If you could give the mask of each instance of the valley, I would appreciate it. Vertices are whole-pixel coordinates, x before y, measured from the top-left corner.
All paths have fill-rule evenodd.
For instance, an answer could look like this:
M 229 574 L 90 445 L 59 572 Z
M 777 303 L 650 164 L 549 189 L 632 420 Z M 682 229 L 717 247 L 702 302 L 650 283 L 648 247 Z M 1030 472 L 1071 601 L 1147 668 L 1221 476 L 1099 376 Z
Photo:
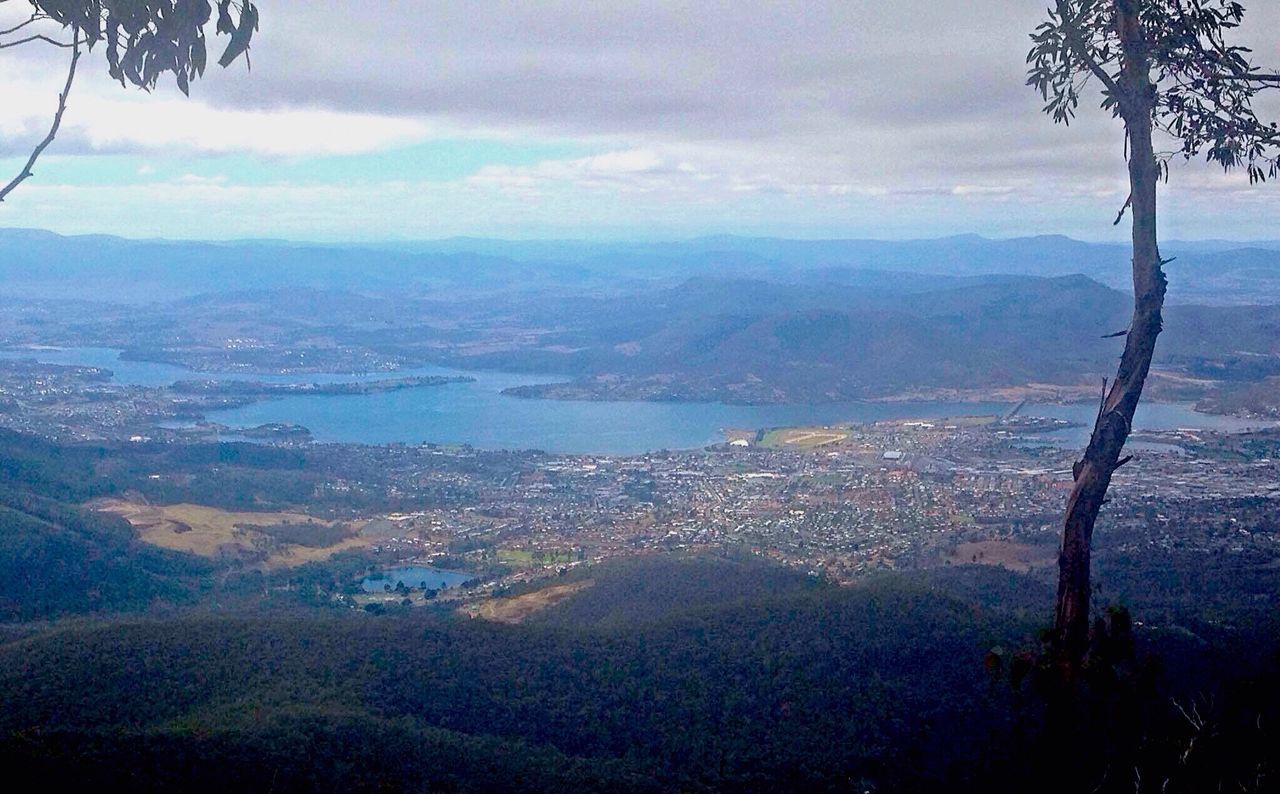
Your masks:
M 0 693 L 0 770 L 16 789 L 291 794 L 742 792 L 1180 794 L 1280 792 L 1280 240 L 1276 232 L 1280 174 L 1280 4 L 1231 0 L 1059 0 L 1037 3 L 505 2 L 288 3 L 239 0 L 0 0 Z
M 147 277 L 169 285 L 146 302 L 41 293 L 0 299 L 0 657 L 41 659 L 34 678 L 4 677 L 13 718 L 57 727 L 56 737 L 0 741 L 0 759 L 47 762 L 67 746 L 162 767 L 165 746 L 215 759 L 221 751 L 280 768 L 298 735 L 317 743 L 321 724 L 377 764 L 406 740 L 437 769 L 484 781 L 499 757 L 567 786 L 656 778 L 681 788 L 720 787 L 760 761 L 719 761 L 722 744 L 672 741 L 660 724 L 696 725 L 747 760 L 756 747 L 800 764 L 820 737 L 843 731 L 847 745 L 804 778 L 826 786 L 829 768 L 860 769 L 880 781 L 975 781 L 985 773 L 908 727 L 923 711 L 1004 731 L 1017 689 L 995 689 L 982 664 L 1018 665 L 1032 646 L 1055 581 L 1063 505 L 1126 319 L 1125 295 L 1085 275 L 982 273 L 935 277 L 912 266 L 893 273 L 822 260 L 782 267 L 745 256 L 714 254 L 627 279 L 598 262 L 525 272 L 477 248 L 428 280 L 418 280 L 419 253 L 372 254 L 374 275 L 357 287 L 342 270 L 356 252 L 334 249 L 300 285 L 216 283 L 148 264 Z M 1092 549 L 1100 607 L 1137 616 L 1142 647 L 1201 665 L 1269 640 L 1280 583 L 1280 431 L 1269 388 L 1280 371 L 1276 305 L 1238 302 L 1217 288 L 1168 308 L 1166 333 L 1129 448 L 1135 458 L 1116 473 Z M 121 670 L 84 643 L 115 643 L 117 659 L 188 659 L 145 717 L 40 712 L 69 687 L 58 670 L 93 681 Z M 549 659 L 577 684 L 570 696 L 539 680 L 535 707 L 515 687 Z M 246 750 L 240 706 L 219 699 L 227 675 L 254 704 L 255 748 Z M 664 694 L 674 686 L 708 694 L 691 712 Z M 206 252 L 220 258 L 267 256 L 253 245 L 229 244 Z M 1189 692 L 1204 675 L 1178 670 L 1169 691 Z M 984 757 L 1009 770 L 1019 757 L 984 744 Z M 377 269 L 386 266 L 407 285 L 379 286 Z M 951 689 L 921 686 L 925 666 Z M 937 764 L 902 760 L 925 746 Z M 764 733 L 727 724 L 786 726 Z

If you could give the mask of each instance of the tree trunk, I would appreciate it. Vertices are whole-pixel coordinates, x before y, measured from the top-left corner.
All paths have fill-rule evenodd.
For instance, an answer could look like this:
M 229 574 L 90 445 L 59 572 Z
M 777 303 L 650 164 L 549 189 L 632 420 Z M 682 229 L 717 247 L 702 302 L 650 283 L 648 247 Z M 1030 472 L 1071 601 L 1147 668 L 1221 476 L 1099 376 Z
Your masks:
M 1116 16 L 1124 58 L 1118 100 L 1128 139 L 1132 232 L 1132 274 L 1134 289 L 1134 312 L 1116 377 L 1102 401 L 1090 441 L 1081 460 L 1073 467 L 1075 483 L 1067 505 L 1062 546 L 1059 559 L 1060 574 L 1056 606 L 1054 638 L 1058 655 L 1070 675 L 1080 668 L 1088 652 L 1090 617 L 1090 551 L 1094 526 L 1115 470 L 1124 463 L 1119 459 L 1128 437 L 1161 329 L 1166 283 L 1157 242 L 1157 186 L 1160 170 L 1154 154 L 1152 113 L 1155 89 L 1150 80 L 1146 41 L 1139 17 L 1140 0 L 1115 0 Z

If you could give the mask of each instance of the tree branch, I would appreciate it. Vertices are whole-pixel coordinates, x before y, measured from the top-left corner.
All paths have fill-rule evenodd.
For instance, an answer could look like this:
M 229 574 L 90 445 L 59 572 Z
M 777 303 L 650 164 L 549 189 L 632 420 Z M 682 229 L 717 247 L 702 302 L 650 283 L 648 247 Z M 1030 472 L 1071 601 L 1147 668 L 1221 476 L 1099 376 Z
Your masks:
M 1213 75 L 1213 79 L 1225 81 L 1252 83 L 1260 84 L 1264 86 L 1275 86 L 1280 87 L 1280 74 L 1252 73 L 1239 74 L 1221 73 L 1217 73 Z
M 42 34 L 34 34 L 24 38 L 8 42 L 0 42 L 0 49 L 15 47 L 24 44 L 35 42 L 43 42 L 58 47 L 68 49 L 78 47 L 80 42 L 77 35 L 77 40 L 69 43 L 59 41 Z
M 0 203 L 24 181 L 33 175 L 33 167 L 46 148 L 53 142 L 59 130 L 67 106 L 67 102 L 74 80 L 79 59 L 81 54 L 79 32 L 78 28 L 73 28 L 72 55 L 64 88 L 60 94 L 57 109 L 51 126 L 45 138 L 36 146 L 22 169 L 10 182 L 0 189 Z
M 10 35 L 17 32 L 30 25 L 47 18 L 37 13 L 33 15 L 25 21 L 18 24 L 8 29 L 0 30 L 0 36 L 6 35 Z
M 1132 204 L 1133 196 L 1132 198 L 1132 191 L 1119 211 L 1115 220 L 1112 226 L 1118 226 L 1121 222 L 1126 212 Z
M 1075 54 L 1090 71 L 1105 87 L 1107 91 L 1118 98 L 1121 96 L 1121 90 L 1115 79 L 1104 70 L 1091 55 L 1076 20 L 1071 17 L 1069 5 L 1067 0 L 1057 0 L 1057 8 L 1066 40 Z

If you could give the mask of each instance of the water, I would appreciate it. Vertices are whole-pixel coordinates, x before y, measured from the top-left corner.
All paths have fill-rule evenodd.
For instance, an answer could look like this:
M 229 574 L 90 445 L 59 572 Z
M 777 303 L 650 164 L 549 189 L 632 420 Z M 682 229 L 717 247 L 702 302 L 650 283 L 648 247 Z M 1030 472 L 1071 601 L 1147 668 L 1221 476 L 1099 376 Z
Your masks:
M 358 396 L 297 396 L 211 413 L 208 419 L 233 426 L 254 426 L 270 422 L 290 422 L 307 426 L 319 441 L 378 443 L 403 442 L 463 443 L 487 449 L 540 449 L 553 452 L 630 454 L 656 450 L 696 448 L 724 440 L 724 429 L 863 421 L 900 417 L 933 417 L 973 413 L 995 413 L 1008 407 L 997 403 L 911 403 L 899 404 L 847 403 L 781 406 L 747 406 L 712 403 L 558 401 L 522 399 L 501 394 L 502 389 L 518 382 L 505 375 L 489 375 L 470 383 Z
M 1147 402 L 1139 405 L 1134 421 L 1134 431 L 1150 431 L 1183 429 L 1237 431 L 1263 427 L 1276 427 L 1279 423 L 1253 419 L 1197 413 L 1189 403 L 1157 403 Z M 1096 402 L 1063 405 L 1055 404 L 1028 404 L 1022 414 L 1069 420 L 1082 426 L 1035 435 L 1034 438 L 1069 448 L 1082 448 L 1087 444 L 1098 409 Z M 1175 451 L 1169 445 L 1153 442 L 1133 441 L 1128 444 L 1133 450 L 1160 451 Z
M 384 593 L 388 584 L 393 591 L 401 582 L 410 589 L 432 589 L 436 590 L 458 586 L 472 578 L 471 574 L 461 572 L 438 569 L 426 566 L 406 566 L 383 570 L 377 574 L 366 577 L 360 585 L 366 593 Z
M 183 367 L 160 363 L 120 360 L 120 351 L 116 349 L 91 347 L 67 348 L 44 347 L 18 350 L 0 350 L 0 359 L 33 359 L 45 363 L 75 366 L 85 366 L 111 370 L 117 383 L 151 387 L 167 386 L 178 380 L 193 378 L 193 373 Z
M 662 449 L 691 449 L 722 441 L 724 430 L 873 421 L 896 418 L 934 419 L 950 416 L 1004 414 L 1012 406 L 1008 403 L 935 401 L 750 406 L 683 402 L 604 402 L 521 399 L 500 394 L 510 386 L 550 382 L 553 378 L 506 373 L 460 371 L 434 367 L 391 373 L 264 376 L 239 373 L 232 375 L 197 373 L 174 365 L 120 361 L 118 351 L 100 348 L 0 352 L 1 358 L 33 358 L 54 363 L 88 365 L 111 369 L 120 383 L 155 387 L 190 378 L 252 379 L 276 382 L 340 382 L 417 375 L 466 375 L 476 381 L 371 394 L 290 396 L 208 414 L 208 420 L 234 427 L 251 427 L 269 423 L 301 424 L 321 442 L 469 444 L 484 449 L 540 449 L 552 452 L 588 454 L 634 454 Z M 1239 430 L 1268 423 L 1200 414 L 1185 404 L 1143 404 L 1135 420 L 1136 430 L 1187 428 Z M 1083 447 L 1096 412 L 1096 403 L 1070 405 L 1028 404 L 1022 413 L 1070 420 L 1086 426 L 1039 434 L 1032 438 L 1071 448 Z

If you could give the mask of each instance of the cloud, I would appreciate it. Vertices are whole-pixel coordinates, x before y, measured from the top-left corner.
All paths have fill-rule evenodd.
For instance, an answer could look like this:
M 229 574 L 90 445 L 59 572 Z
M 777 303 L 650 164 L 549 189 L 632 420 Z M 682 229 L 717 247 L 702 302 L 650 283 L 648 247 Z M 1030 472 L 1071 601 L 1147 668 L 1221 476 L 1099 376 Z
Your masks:
M 96 150 L 109 150 L 129 146 L 145 149 L 188 148 L 198 152 L 219 153 L 247 151 L 270 156 L 360 154 L 429 137 L 432 128 L 421 121 L 374 115 L 303 109 L 270 112 L 214 109 L 205 104 L 166 99 L 116 101 L 93 98 L 82 101 L 84 121 L 73 121 L 70 128 Z
M 659 190 L 676 190 L 685 182 L 698 179 L 698 171 L 687 163 L 675 163 L 650 148 L 608 152 L 581 158 L 545 160 L 532 166 L 521 167 L 502 165 L 485 166 L 465 181 L 470 185 L 495 188 L 508 192 L 535 194 L 543 185 L 570 186 L 591 191 L 648 192 Z
M 1041 5 L 1018 0 L 975 2 L 832 0 L 787 5 L 760 0 L 612 3 L 544 2 L 525 4 L 476 0 L 463 4 L 411 0 L 390 4 L 317 0 L 264 7 L 263 29 L 255 42 L 252 71 L 214 69 L 195 89 L 196 101 L 181 100 L 170 87 L 153 98 L 124 92 L 98 75 L 81 88 L 72 127 L 90 149 L 189 145 L 198 151 L 245 150 L 270 154 L 371 151 L 444 128 L 458 133 L 589 139 L 608 149 L 687 145 L 715 146 L 758 160 L 790 161 L 831 175 L 835 182 L 856 181 L 872 170 L 889 180 L 950 171 L 938 184 L 981 183 L 987 171 L 1047 163 L 1063 137 L 1038 112 L 1038 99 L 1023 84 L 1026 36 L 1041 16 Z M 32 121 L 44 120 L 52 93 L 46 89 L 30 102 L 7 100 L 6 114 L 23 107 Z M 44 52 L 39 68 L 49 71 L 58 61 Z M 1096 144 L 1111 136 L 1084 130 Z
M 758 0 L 669 0 L 628 3 L 581 3 L 568 0 L 521 4 L 484 0 L 459 4 L 418 1 L 365 5 L 345 0 L 318 0 L 305 4 L 278 4 L 261 35 L 252 76 L 210 84 L 208 95 L 217 105 L 236 108 L 322 107 L 349 112 L 431 119 L 454 129 L 593 140 L 605 150 L 702 151 L 735 175 L 739 190 L 796 189 L 809 185 L 902 189 L 1009 184 L 1032 175 L 1065 188 L 1122 173 L 1124 160 L 1117 125 L 1088 107 L 1070 129 L 1055 126 L 1040 111 L 1040 98 L 1024 84 L 1028 34 L 1043 17 L 1043 4 L 1018 0 L 942 3 L 935 0 L 813 0 L 797 5 Z M 1265 32 L 1280 24 L 1280 10 L 1255 3 L 1248 21 L 1265 54 L 1280 55 Z
M 1006 196 L 1016 192 L 1016 188 L 1012 186 L 1002 185 L 956 185 L 951 190 L 952 194 L 958 196 Z
M 4 225 L 42 227 L 70 234 L 109 230 L 129 236 L 216 238 L 263 237 L 321 240 L 420 239 L 464 235 L 511 237 L 661 237 L 702 234 L 711 229 L 732 233 L 824 237 L 916 237 L 926 228 L 933 235 L 975 231 L 996 236 L 1024 234 L 1030 229 L 1059 232 L 1083 238 L 1123 240 L 1128 231 L 1110 225 L 1122 199 L 1118 194 L 1102 199 L 1090 194 L 1063 195 L 1052 189 L 1029 187 L 1012 200 L 1005 194 L 952 195 L 955 186 L 929 191 L 902 191 L 824 188 L 786 193 L 761 189 L 740 192 L 728 180 L 702 190 L 676 184 L 644 191 L 584 190 L 571 180 L 550 176 L 559 164 L 533 178 L 537 200 L 500 182 L 470 178 L 446 182 L 392 181 L 364 184 L 290 184 L 241 185 L 217 178 L 175 179 L 126 185 L 66 185 L 37 181 L 27 184 L 20 201 L 5 204 Z M 1167 236 L 1257 238 L 1256 220 L 1280 214 L 1280 191 L 1268 190 L 1216 193 L 1179 189 L 1167 194 L 1162 225 Z
M 426 120 L 319 108 L 261 109 L 216 108 L 205 102 L 172 96 L 168 90 L 147 94 L 105 83 L 101 77 L 88 77 L 74 88 L 56 148 L 63 153 L 108 153 L 182 150 L 197 153 L 250 152 L 267 156 L 360 154 L 427 138 L 437 130 Z M 0 118 L 0 155 L 24 153 L 47 132 L 56 98 L 56 90 L 47 90 L 40 80 L 24 79 L 11 71 L 0 71 L 0 81 L 12 88 L 7 89 L 4 114 Z
M 922 229 L 953 223 L 947 212 L 977 228 L 975 208 L 1025 202 L 1027 230 L 1059 231 L 1054 202 L 1111 217 L 1125 177 L 1119 125 L 1091 107 L 1068 129 L 1042 115 L 1038 96 L 1024 85 L 1027 34 L 1042 17 L 1044 4 L 1017 0 L 977 0 L 973 2 L 832 0 L 780 3 L 763 0 L 647 0 L 619 3 L 400 0 L 395 3 L 316 0 L 263 6 L 263 27 L 252 52 L 253 68 L 212 69 L 187 101 L 167 86 L 152 96 L 124 90 L 106 80 L 100 52 L 76 92 L 58 153 L 188 151 L 194 155 L 243 152 L 264 156 L 365 155 L 440 136 L 502 138 L 523 142 L 573 140 L 592 156 L 548 159 L 531 165 L 485 164 L 464 180 L 431 186 L 429 193 L 449 188 L 464 208 L 485 203 L 525 219 L 568 222 L 556 212 L 612 222 L 639 217 L 702 218 L 706 225 L 779 213 L 801 223 L 803 209 L 826 222 L 860 204 L 919 202 Z M 0 58 L 0 81 L 7 89 L 0 115 L 0 156 L 18 153 L 48 125 L 62 53 L 7 51 Z M 1255 0 L 1246 23 L 1261 61 L 1280 62 L 1272 31 L 1280 25 L 1280 7 Z M 1197 166 L 1177 169 L 1174 185 L 1179 197 L 1240 190 L 1240 183 Z

